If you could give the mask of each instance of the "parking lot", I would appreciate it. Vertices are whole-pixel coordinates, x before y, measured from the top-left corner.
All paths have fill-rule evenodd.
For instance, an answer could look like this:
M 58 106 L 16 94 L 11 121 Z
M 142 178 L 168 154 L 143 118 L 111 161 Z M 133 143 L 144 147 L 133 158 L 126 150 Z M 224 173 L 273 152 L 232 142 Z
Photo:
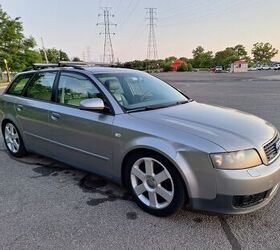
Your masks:
M 173 217 L 165 218 L 158 218 L 145 213 L 139 209 L 125 190 L 112 183 L 93 175 L 76 170 L 50 159 L 35 155 L 31 155 L 20 160 L 11 158 L 6 152 L 2 135 L 0 141 L 0 249 L 206 249 L 275 249 L 280 247 L 280 194 L 279 192 L 269 205 L 258 211 L 247 215 L 227 216 L 209 214 L 185 208 Z M 280 129 L 280 71 L 263 71 L 235 74 L 223 73 L 219 74 L 198 72 L 188 73 L 159 73 L 158 77 L 169 82 L 197 101 L 206 103 L 232 107 L 255 114 L 267 120 Z

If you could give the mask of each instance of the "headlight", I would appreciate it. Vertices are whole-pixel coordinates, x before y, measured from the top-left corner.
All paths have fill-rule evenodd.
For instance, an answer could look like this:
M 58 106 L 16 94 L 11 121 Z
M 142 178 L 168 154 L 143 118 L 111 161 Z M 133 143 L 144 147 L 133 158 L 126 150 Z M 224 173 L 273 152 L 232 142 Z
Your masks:
M 221 169 L 233 169 L 231 170 L 238 169 L 242 169 L 254 167 L 262 164 L 262 162 L 256 150 L 254 149 L 248 149 L 250 150 L 245 150 L 233 152 L 224 153 L 210 154 L 214 167 Z

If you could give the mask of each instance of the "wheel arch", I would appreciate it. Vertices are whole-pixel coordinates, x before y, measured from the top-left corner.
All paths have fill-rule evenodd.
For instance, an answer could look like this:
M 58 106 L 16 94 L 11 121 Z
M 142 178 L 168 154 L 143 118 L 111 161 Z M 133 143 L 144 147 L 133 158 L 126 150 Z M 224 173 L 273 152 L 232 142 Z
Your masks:
M 8 122 L 10 122 L 14 124 L 19 131 L 20 133 L 21 129 L 21 128 L 15 118 L 11 115 L 7 114 L 8 115 L 4 116 L 1 122 L 1 128 L 3 132 L 3 126 Z
M 4 126 L 9 122 L 13 123 L 16 127 L 17 127 L 13 120 L 12 120 L 8 118 L 4 118 L 1 123 L 1 129 L 3 134 L 4 130 Z
M 16 118 L 15 119 L 12 115 L 6 114 L 8 115 L 4 116 L 1 122 L 1 130 L 3 135 L 3 128 L 6 123 L 9 122 L 13 123 L 16 128 L 17 128 L 18 132 L 20 135 L 22 139 L 25 146 L 26 146 L 26 141 L 25 134 L 23 132 L 22 128 L 19 123 Z
M 131 156 L 140 152 L 142 153 L 145 152 L 153 153 L 165 158 L 175 169 L 184 184 L 185 192 L 187 198 L 188 200 L 189 194 L 188 185 L 186 182 L 186 178 L 184 178 L 183 173 L 180 169 L 180 168 L 176 163 L 174 159 L 164 152 L 154 148 L 146 147 L 137 147 L 139 148 L 135 148 L 126 153 L 126 154 L 123 158 L 121 165 L 121 182 L 123 186 L 127 187 L 127 185 L 125 182 L 125 171 L 126 163 Z

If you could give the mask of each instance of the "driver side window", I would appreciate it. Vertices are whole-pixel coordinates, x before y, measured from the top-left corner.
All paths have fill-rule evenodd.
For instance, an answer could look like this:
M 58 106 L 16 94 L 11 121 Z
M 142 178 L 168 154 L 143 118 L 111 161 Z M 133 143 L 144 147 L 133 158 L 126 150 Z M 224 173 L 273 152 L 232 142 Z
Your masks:
M 81 101 L 87 99 L 100 97 L 100 92 L 88 78 L 79 74 L 73 73 L 62 72 L 60 78 L 58 88 L 58 102 L 62 104 L 78 107 L 79 107 Z

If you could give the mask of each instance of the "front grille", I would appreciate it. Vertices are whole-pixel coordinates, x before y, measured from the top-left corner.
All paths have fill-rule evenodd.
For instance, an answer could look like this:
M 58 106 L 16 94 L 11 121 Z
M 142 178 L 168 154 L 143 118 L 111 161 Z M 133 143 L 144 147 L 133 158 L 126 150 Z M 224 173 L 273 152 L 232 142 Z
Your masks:
M 275 138 L 264 146 L 264 150 L 269 164 L 271 162 L 279 155 L 280 151 L 278 151 L 276 145 L 279 139 L 278 134 Z
M 236 196 L 233 197 L 233 206 L 237 208 L 243 208 L 253 206 L 258 204 L 262 202 L 266 198 L 269 191 L 266 191 L 264 192 L 252 195 Z

